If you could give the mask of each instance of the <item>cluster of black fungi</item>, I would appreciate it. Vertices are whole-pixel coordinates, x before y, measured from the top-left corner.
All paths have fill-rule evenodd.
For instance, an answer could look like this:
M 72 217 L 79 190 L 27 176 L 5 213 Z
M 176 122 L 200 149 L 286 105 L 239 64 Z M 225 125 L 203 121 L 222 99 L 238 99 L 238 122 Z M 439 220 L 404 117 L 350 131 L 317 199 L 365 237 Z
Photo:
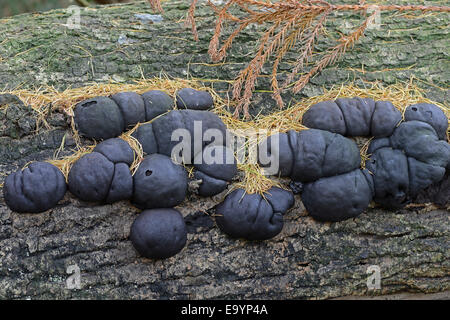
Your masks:
M 448 121 L 443 111 L 433 104 L 417 104 L 409 106 L 402 115 L 390 102 L 356 98 L 345 98 L 317 103 L 303 115 L 303 124 L 311 129 L 297 132 L 278 133 L 278 144 L 273 143 L 273 135 L 263 142 L 269 155 L 276 150 L 279 154 L 279 176 L 291 177 L 291 191 L 275 187 L 268 190 L 265 195 L 247 193 L 242 189 L 234 189 L 216 208 L 216 221 L 219 228 L 231 237 L 252 240 L 267 240 L 279 234 L 283 227 L 283 216 L 294 203 L 294 193 L 300 193 L 303 204 L 314 219 L 321 221 L 339 221 L 358 216 L 374 201 L 386 208 L 400 208 L 410 202 L 419 191 L 443 179 L 446 170 L 450 170 L 450 146 L 446 140 Z M 137 251 L 147 258 L 163 259 L 174 255 L 185 246 L 187 237 L 186 226 L 182 214 L 173 208 L 183 202 L 187 194 L 189 179 L 185 168 L 170 159 L 172 149 L 178 142 L 170 140 L 173 129 L 186 128 L 194 138 L 194 121 L 202 121 L 202 131 L 214 128 L 226 135 L 226 126 L 215 114 L 206 110 L 214 105 L 210 93 L 187 88 L 177 92 L 175 100 L 162 91 L 152 90 L 141 95 L 130 92 L 119 93 L 109 97 L 100 97 L 81 102 L 75 107 L 74 118 L 79 133 L 87 137 L 102 140 L 91 153 L 84 155 L 74 163 L 68 176 L 68 190 L 81 200 L 100 203 L 110 203 L 128 199 L 137 207 L 143 210 L 132 224 L 130 238 Z M 58 168 L 46 162 L 37 162 L 8 176 L 3 187 L 5 201 L 13 211 L 35 213 L 47 210 L 57 205 L 67 190 L 65 178 Z M 202 149 L 196 155 L 192 150 L 190 159 L 194 166 L 194 178 L 201 182 L 197 191 L 200 196 L 212 196 L 224 191 L 237 172 L 236 162 L 226 158 L 234 153 L 223 142 L 213 141 L 202 142 Z M 132 134 L 141 144 L 146 155 L 133 176 L 129 169 L 136 156 L 128 143 L 117 136 L 138 123 L 144 123 Z M 368 152 L 371 156 L 362 170 L 359 150 L 354 140 L 346 137 L 373 136 Z M 206 164 L 200 157 L 218 152 L 225 157 L 221 163 Z

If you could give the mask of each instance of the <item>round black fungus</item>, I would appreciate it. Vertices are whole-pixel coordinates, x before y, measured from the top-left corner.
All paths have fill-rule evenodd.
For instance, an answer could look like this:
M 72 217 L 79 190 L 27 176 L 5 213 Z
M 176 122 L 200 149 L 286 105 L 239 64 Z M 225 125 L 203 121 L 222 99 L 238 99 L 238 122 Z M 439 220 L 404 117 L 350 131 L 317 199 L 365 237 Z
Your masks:
M 409 192 L 410 196 L 414 197 L 422 190 L 428 187 L 434 183 L 436 183 L 443 179 L 445 172 L 445 168 L 424 163 L 415 159 L 411 157 L 408 157 L 409 177 Z
M 70 192 L 83 201 L 102 202 L 110 203 L 122 200 L 126 200 L 131 197 L 133 188 L 133 180 L 128 165 L 123 162 L 114 163 L 102 154 L 98 152 L 93 152 L 83 156 L 77 161 L 73 165 L 69 173 L 68 182 Z
M 206 110 L 213 106 L 214 101 L 210 93 L 206 91 L 198 91 L 194 89 L 190 88 L 184 88 L 179 90 L 176 95 L 176 99 L 177 107 L 181 109 L 205 110 Z
M 207 111 L 189 110 L 180 110 L 185 122 L 185 127 L 190 133 L 192 150 L 191 148 L 192 158 L 200 151 L 210 144 L 221 145 L 225 145 L 227 133 L 227 129 L 225 125 L 219 117 L 215 113 Z M 199 144 L 199 137 L 195 135 L 195 129 L 197 125 L 197 131 L 201 132 L 203 138 Z M 198 149 L 195 148 L 199 145 Z
M 221 145 L 209 145 L 203 149 L 203 152 L 198 153 L 194 160 L 194 168 L 214 178 L 229 181 L 236 175 L 237 171 L 237 164 L 234 155 L 233 151 L 231 149 Z
M 133 178 L 134 182 L 133 204 L 142 209 L 173 207 L 181 203 L 185 198 L 187 190 L 187 174 L 182 166 L 174 163 L 169 157 L 159 154 L 154 154 L 146 156 L 139 166 Z
M 337 104 L 333 101 L 324 101 L 316 104 L 310 107 L 304 114 L 302 118 L 302 124 L 309 128 L 320 129 L 325 130 L 343 135 L 347 134 L 346 133 L 346 125 L 343 114 L 341 110 Z
M 202 150 L 207 145 L 212 143 L 225 145 L 226 135 L 226 127 L 220 118 L 216 114 L 207 111 L 187 110 L 174 110 L 164 116 L 159 118 L 152 122 L 153 127 L 153 131 L 158 148 L 158 152 L 167 156 L 172 156 L 172 149 L 183 140 L 182 139 L 173 141 L 172 135 L 176 129 L 185 129 L 190 136 L 191 155 L 191 159 L 187 159 L 192 163 L 193 157 L 197 152 Z M 222 139 L 221 143 L 217 142 L 213 137 L 210 142 L 205 135 L 208 133 L 217 133 L 214 135 L 219 135 Z M 199 150 L 195 150 L 195 145 L 198 145 Z M 194 130 L 196 125 L 199 130 Z M 197 136 L 195 131 L 200 132 Z M 193 140 L 197 138 L 197 142 Z M 198 143 L 198 141 L 202 141 L 202 143 Z
M 296 139 L 294 135 L 290 135 L 290 144 L 293 148 L 294 158 L 294 162 L 291 177 L 294 181 L 307 182 L 311 182 L 323 177 L 338 175 L 359 168 L 360 164 L 360 152 L 355 142 L 338 134 L 316 129 L 309 129 L 297 133 Z
M 375 104 L 375 108 L 374 112 L 372 116 L 371 125 L 371 135 L 375 137 L 387 137 L 391 135 L 399 122 L 402 120 L 402 114 L 391 102 L 387 101 L 377 101 Z
M 194 168 L 197 170 L 196 179 L 202 179 L 198 192 L 202 196 L 211 196 L 219 193 L 226 189 L 227 183 L 237 174 L 237 164 L 232 150 L 222 145 L 209 145 L 203 149 L 203 152 L 199 152 L 194 159 Z
M 144 101 L 142 97 L 138 94 L 134 92 L 121 92 L 111 96 L 111 99 L 115 101 L 121 111 L 122 117 L 124 124 L 124 129 L 129 128 L 134 126 L 138 123 L 146 122 Z
M 125 129 L 121 111 L 116 103 L 112 99 L 105 97 L 97 97 L 78 103 L 75 108 L 74 113 L 74 118 L 78 131 L 83 135 L 89 138 L 100 139 L 106 139 L 115 137 L 121 134 Z
M 168 112 L 173 109 L 174 104 L 173 100 L 169 95 L 162 91 L 156 90 L 152 90 L 141 94 L 145 104 L 145 109 L 146 121 L 149 121 L 162 114 Z
M 432 126 L 424 122 L 414 120 L 401 123 L 396 129 L 390 139 L 392 147 L 403 151 L 408 156 L 431 165 L 439 166 L 445 168 L 450 162 L 450 146 L 446 141 L 440 140 Z
M 102 202 L 106 199 L 114 172 L 114 164 L 101 154 L 93 151 L 92 153 L 86 154 L 74 163 L 69 173 L 68 182 L 70 192 L 80 199 L 86 201 Z
M 302 123 L 309 128 L 320 129 L 348 136 L 366 136 L 371 135 L 375 137 L 385 137 L 391 135 L 395 128 L 402 118 L 400 111 L 396 109 L 394 105 L 387 101 L 382 101 L 374 102 L 372 99 L 355 97 L 357 98 L 341 98 L 334 101 L 326 101 L 315 104 L 308 109 L 303 116 Z
M 305 184 L 301 196 L 302 201 L 309 214 L 316 220 L 321 221 L 329 221 L 333 222 L 345 220 L 360 215 L 368 206 L 372 198 L 372 189 L 368 182 L 367 178 L 359 168 L 347 173 L 331 177 L 322 178 L 314 182 Z
M 332 176 L 340 174 L 354 170 L 360 166 L 360 153 L 356 144 L 351 140 L 341 135 L 322 130 L 314 129 L 311 129 L 298 132 L 291 130 L 286 133 L 282 133 L 271 136 L 259 145 L 260 153 L 262 147 L 268 151 L 265 159 L 261 159 L 261 154 L 258 160 L 262 167 L 266 167 L 272 164 L 263 162 L 270 160 L 269 156 L 273 157 L 272 161 L 278 161 L 279 165 L 278 173 L 282 176 L 290 176 L 294 181 L 303 182 L 311 182 L 323 177 Z
M 447 131 L 448 125 L 448 120 L 444 112 L 437 106 L 433 104 L 423 103 L 418 103 L 410 106 L 406 108 L 404 115 L 405 121 L 417 120 L 420 121 L 425 122 L 432 126 L 435 130 L 437 134 L 439 139 L 446 140 Z
M 131 226 L 130 239 L 135 249 L 144 257 L 152 259 L 163 259 L 171 257 L 181 251 L 185 246 L 187 239 L 187 231 L 185 222 L 180 212 L 174 209 L 158 209 L 146 210 L 139 214 Z
M 274 160 L 278 159 L 278 170 L 277 175 L 284 177 L 291 175 L 294 162 L 294 155 L 290 143 L 289 134 L 298 134 L 294 131 L 290 131 L 289 133 L 278 133 L 270 136 L 262 142 L 258 147 L 258 161 L 261 167 L 269 167 Z
M 112 138 L 103 141 L 97 145 L 93 150 L 93 152 L 97 152 L 103 154 L 110 162 L 117 163 L 121 162 L 125 163 L 130 166 L 134 160 L 134 151 L 125 140 L 118 138 Z
M 185 126 L 183 114 L 178 110 L 174 110 L 163 116 L 156 119 L 152 122 L 152 126 L 153 132 L 158 148 L 158 153 L 171 157 L 172 149 L 181 141 L 172 141 L 172 134 L 175 130 L 180 129 L 185 129 Z
M 218 194 L 227 188 L 228 182 L 223 180 L 217 179 L 205 174 L 204 173 L 200 171 L 196 171 L 195 173 L 194 171 L 194 178 L 202 181 L 199 185 L 199 187 L 197 191 L 200 196 L 207 197 L 213 196 Z
M 372 115 L 375 109 L 375 103 L 372 99 L 368 98 L 363 99 L 358 97 L 353 98 L 340 98 L 335 100 L 336 104 L 338 105 L 342 112 L 346 125 L 346 136 L 365 136 L 370 134 L 371 121 Z
M 63 198 L 67 188 L 64 176 L 60 170 L 52 164 L 45 162 L 36 162 L 30 164 L 27 168 L 15 172 L 9 175 L 4 182 L 3 191 L 4 198 L 7 205 L 12 211 L 23 213 L 38 213 L 43 212 L 56 206 L 59 201 Z
M 376 138 L 371 141 L 367 150 L 367 154 L 372 154 L 377 150 L 384 147 L 390 147 L 390 139 L 387 137 L 383 137 L 385 138 Z
M 132 197 L 133 187 L 133 179 L 131 174 L 130 169 L 127 164 L 123 163 L 117 163 L 114 167 L 114 172 L 112 180 L 110 185 L 108 194 L 105 200 L 106 203 L 113 203 L 118 201 L 130 199 Z
M 234 238 L 244 238 L 250 240 L 264 240 L 272 238 L 281 232 L 283 225 L 283 216 L 286 210 L 290 208 L 294 203 L 293 193 L 291 192 L 274 187 L 267 191 L 266 200 L 260 194 L 248 194 L 242 189 L 236 189 L 227 196 L 224 201 L 216 207 L 216 220 L 217 224 L 222 231 Z
M 147 123 L 140 125 L 132 135 L 133 137 L 139 141 L 142 146 L 143 150 L 143 152 L 149 155 L 154 153 L 158 153 L 158 147 L 155 136 L 153 132 L 153 127 L 152 123 Z
M 385 207 L 394 209 L 402 207 L 408 203 L 409 179 L 408 166 L 408 162 L 407 158 L 402 151 L 386 147 L 375 151 L 366 162 L 366 167 L 373 175 L 375 194 L 374 200 Z

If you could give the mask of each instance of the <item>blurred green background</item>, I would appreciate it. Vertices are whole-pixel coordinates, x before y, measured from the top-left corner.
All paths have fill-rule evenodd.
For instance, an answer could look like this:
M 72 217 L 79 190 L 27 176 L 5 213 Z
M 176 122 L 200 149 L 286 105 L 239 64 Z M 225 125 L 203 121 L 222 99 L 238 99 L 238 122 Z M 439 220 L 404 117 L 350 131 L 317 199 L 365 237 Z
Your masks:
M 6 17 L 23 13 L 29 12 L 44 11 L 53 9 L 58 8 L 64 8 L 72 5 L 95 4 L 103 4 L 114 3 L 129 2 L 133 0 L 0 0 L 0 17 Z

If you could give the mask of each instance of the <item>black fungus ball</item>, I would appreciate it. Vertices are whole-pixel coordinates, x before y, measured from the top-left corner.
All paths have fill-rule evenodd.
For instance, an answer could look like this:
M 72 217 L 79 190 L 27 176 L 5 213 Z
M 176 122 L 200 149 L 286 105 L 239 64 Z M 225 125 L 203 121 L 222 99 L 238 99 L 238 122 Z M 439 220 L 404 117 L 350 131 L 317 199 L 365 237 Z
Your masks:
M 384 147 L 375 151 L 366 162 L 366 167 L 373 175 L 373 179 L 375 191 L 374 201 L 387 208 L 396 209 L 400 208 L 407 204 L 408 204 L 409 181 L 408 162 L 407 158 L 403 152 L 389 147 Z
M 214 102 L 212 97 L 210 93 L 206 91 L 200 91 L 190 88 L 184 88 L 179 90 L 176 95 L 176 99 L 177 107 L 181 109 L 205 110 L 206 110 L 212 107 Z
M 441 181 L 444 177 L 445 173 L 445 168 L 433 165 L 428 164 L 417 160 L 411 157 L 408 157 L 409 179 L 409 195 L 414 198 L 422 190 L 437 182 Z
M 386 137 L 392 134 L 396 126 L 401 121 L 402 116 L 399 110 L 391 103 L 387 101 L 379 101 L 375 102 L 369 98 L 340 98 L 335 101 L 326 101 L 315 104 L 308 109 L 303 116 L 302 123 L 309 128 L 320 129 L 348 136 L 366 136 L 371 135 L 375 137 Z
M 297 135 L 290 135 L 290 143 L 293 148 L 294 158 L 294 162 L 291 177 L 293 181 L 307 182 L 311 182 L 323 177 L 333 176 L 351 171 L 360 167 L 360 152 L 355 142 L 341 135 L 322 130 L 312 129 L 300 131 Z
M 121 134 L 125 128 L 122 114 L 117 104 L 112 99 L 105 97 L 97 97 L 78 103 L 75 108 L 74 113 L 74 118 L 78 131 L 83 135 L 89 138 L 100 139 L 106 139 L 115 137 Z
M 104 141 L 96 145 L 92 152 L 97 152 L 103 155 L 110 161 L 114 163 L 118 163 L 123 162 L 130 166 L 134 160 L 134 155 L 135 155 L 133 150 L 130 146 L 125 140 L 118 138 L 111 138 Z
M 272 170 L 277 171 L 276 175 L 284 177 L 290 176 L 292 172 L 294 163 L 294 154 L 290 142 L 289 135 L 294 135 L 298 134 L 292 130 L 287 133 L 278 133 L 270 136 L 258 145 L 258 162 L 261 167 L 264 168 L 272 167 Z M 275 160 L 278 163 L 274 163 Z
M 146 121 L 149 121 L 162 114 L 168 112 L 173 109 L 174 103 L 173 99 L 169 95 L 162 91 L 156 90 L 152 90 L 141 94 L 145 104 L 145 113 Z
M 229 181 L 237 174 L 237 164 L 232 150 L 222 145 L 209 145 L 204 148 L 203 152 L 199 152 L 194 159 L 194 168 L 197 170 L 194 174 L 194 178 L 202 180 L 197 193 L 202 196 L 213 196 L 225 190 Z
M 316 220 L 334 222 L 356 217 L 366 210 L 372 198 L 372 192 L 370 176 L 363 173 L 359 168 L 350 172 L 331 177 L 322 178 L 311 183 L 304 184 L 301 196 L 302 201 L 309 214 Z
M 177 130 L 182 129 L 186 129 L 183 114 L 178 110 L 174 110 L 163 116 L 156 119 L 152 122 L 152 129 L 158 149 L 158 153 L 171 157 L 172 149 L 180 142 L 172 139 L 172 134 Z
M 221 145 L 209 145 L 203 149 L 203 152 L 198 153 L 194 160 L 194 168 L 198 170 L 215 178 L 227 181 L 231 181 L 232 178 L 236 175 L 237 171 L 237 164 L 234 155 L 233 151 L 231 149 Z
M 111 96 L 111 99 L 115 101 L 119 108 L 121 112 L 124 124 L 124 129 L 129 128 L 134 126 L 138 123 L 142 123 L 146 121 L 145 108 L 143 97 L 138 94 L 134 92 L 121 92 Z
M 396 127 L 402 119 L 402 114 L 391 102 L 387 101 L 377 101 L 375 104 L 375 109 L 372 116 L 370 134 L 375 137 L 387 137 L 391 135 Z
M 74 163 L 69 173 L 68 182 L 70 192 L 80 199 L 84 201 L 111 203 L 122 200 L 126 200 L 131 197 L 133 190 L 133 179 L 129 168 L 127 164 L 122 162 L 115 164 L 99 152 L 93 152 L 83 156 Z
M 148 155 L 156 153 L 158 153 L 158 147 L 155 136 L 153 131 L 153 127 L 152 123 L 146 123 L 141 125 L 140 125 L 132 135 L 133 137 L 139 141 L 142 147 L 144 153 Z
M 401 123 L 395 130 L 390 139 L 391 144 L 393 148 L 402 150 L 407 156 L 415 158 L 415 159 L 435 166 L 446 167 L 450 164 L 450 145 L 446 141 L 440 140 L 432 126 L 425 122 L 413 120 Z
M 187 110 L 175 110 L 157 119 L 152 122 L 152 127 L 158 149 L 158 153 L 171 157 L 173 148 L 183 141 L 191 146 L 190 159 L 186 159 L 187 163 L 192 163 L 194 155 L 208 145 L 214 142 L 216 144 L 225 144 L 227 131 L 225 125 L 222 121 L 216 114 L 207 111 Z M 179 139 L 172 139 L 172 135 L 177 133 L 181 134 Z M 220 143 L 215 140 L 215 136 L 220 136 L 221 140 Z M 213 136 L 209 140 L 208 133 Z M 198 150 L 194 147 L 198 145 Z M 178 129 L 184 129 L 176 131 Z
M 206 197 L 210 197 L 216 195 L 220 193 L 226 189 L 228 185 L 228 182 L 223 180 L 214 178 L 200 171 L 195 171 L 194 174 L 194 178 L 198 180 L 202 180 L 198 187 L 197 193 L 201 196 Z
M 339 107 L 343 114 L 346 125 L 346 136 L 366 136 L 370 134 L 371 123 L 372 115 L 375 109 L 375 103 L 372 99 L 368 98 L 362 98 L 357 97 L 353 98 L 341 98 L 334 100 Z
M 325 130 L 343 135 L 347 134 L 346 133 L 346 125 L 343 114 L 341 110 L 335 101 L 324 101 L 316 104 L 310 107 L 304 114 L 302 118 L 302 124 L 309 128 Z
M 37 213 L 45 211 L 54 207 L 63 197 L 67 188 L 64 176 L 60 170 L 52 164 L 45 162 L 36 162 L 30 164 L 27 168 L 15 172 L 9 175 L 4 182 L 3 191 L 5 201 L 8 207 L 13 211 L 21 213 Z
M 389 137 L 386 137 L 382 138 L 376 138 L 371 141 L 367 150 L 367 154 L 372 154 L 377 150 L 384 147 L 391 147 Z
M 416 120 L 428 123 L 430 125 L 433 127 L 437 134 L 439 139 L 446 140 L 447 131 L 448 125 L 448 120 L 444 112 L 437 106 L 433 104 L 423 103 L 418 103 L 410 106 L 406 108 L 404 115 L 405 121 L 409 121 Z
M 130 239 L 135 249 L 144 257 L 152 259 L 164 259 L 175 255 L 183 249 L 187 240 L 187 231 L 185 222 L 180 212 L 174 209 L 168 208 L 146 210 L 139 214 L 131 226 Z
M 266 240 L 272 238 L 281 232 L 283 225 L 283 216 L 286 211 L 293 206 L 294 202 L 293 193 L 279 188 L 273 187 L 266 192 L 265 199 L 260 194 L 248 194 L 242 189 L 236 189 L 227 196 L 224 201 L 216 207 L 216 221 L 219 228 L 228 235 L 234 238 L 242 238 L 250 240 Z
M 186 195 L 188 182 L 186 172 L 182 166 L 173 162 L 169 157 L 159 154 L 154 154 L 146 156 L 139 166 L 133 177 L 134 184 L 133 203 L 138 207 L 142 209 L 161 208 L 173 207 L 181 203 L 184 199 Z

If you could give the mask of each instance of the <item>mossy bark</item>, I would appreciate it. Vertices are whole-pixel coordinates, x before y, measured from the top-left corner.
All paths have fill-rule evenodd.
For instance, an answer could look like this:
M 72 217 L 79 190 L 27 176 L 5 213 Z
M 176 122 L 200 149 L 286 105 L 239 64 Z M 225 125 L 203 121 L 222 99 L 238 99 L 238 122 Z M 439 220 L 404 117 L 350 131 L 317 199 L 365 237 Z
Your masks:
M 450 286 L 449 232 L 450 220 L 447 210 L 429 210 L 419 207 L 395 212 L 371 209 L 357 218 L 334 224 L 316 222 L 306 215 L 300 199 L 296 196 L 296 207 L 287 214 L 284 230 L 275 239 L 263 242 L 232 240 L 219 231 L 210 215 L 217 199 L 199 199 L 191 195 L 180 208 L 188 221 L 188 246 L 179 254 L 167 260 L 157 262 L 139 258 L 128 239 L 129 227 L 139 211 L 126 202 L 103 206 L 79 202 L 68 193 L 58 207 L 43 214 L 25 215 L 11 212 L 0 197 L 0 298 L 329 298 L 351 296 L 376 296 L 410 292 L 418 294 L 444 292 L 440 297 L 448 297 Z M 228 90 L 228 83 L 248 61 L 262 26 L 248 29 L 239 38 L 224 63 L 212 64 L 207 54 L 208 43 L 214 26 L 214 18 L 207 6 L 201 5 L 197 13 L 200 41 L 195 42 L 181 20 L 186 16 L 188 2 L 175 0 L 166 3 L 162 21 L 145 20 L 139 14 L 155 14 L 143 3 L 81 10 L 81 29 L 71 29 L 66 26 L 71 14 L 64 9 L 41 14 L 27 14 L 0 21 L 0 88 L 52 86 L 61 89 L 108 81 L 129 82 L 136 78 L 158 76 L 163 72 L 174 77 L 192 77 L 211 80 L 217 90 L 224 93 Z M 449 15 L 437 14 L 414 19 L 382 16 L 380 30 L 369 30 L 366 36 L 334 66 L 326 69 L 309 84 L 295 99 L 320 93 L 322 88 L 353 81 L 363 85 L 365 81 L 378 80 L 386 84 L 417 78 L 431 99 L 442 102 L 448 101 L 449 91 L 437 88 L 448 86 L 450 80 L 448 55 L 450 44 L 448 33 Z M 7 174 L 32 160 L 43 160 L 52 157 L 63 143 L 68 151 L 73 144 L 65 115 L 55 112 L 47 117 L 52 129 L 34 129 L 34 112 L 11 97 L 2 97 L 0 111 L 0 183 Z M 270 89 L 267 78 L 261 77 L 252 112 L 270 112 L 275 105 L 264 91 Z M 331 33 L 346 30 L 362 19 L 356 15 L 337 17 L 328 27 Z M 69 290 L 66 285 L 67 267 L 77 264 L 81 271 L 81 289 Z M 380 266 L 381 290 L 367 288 L 368 266 Z M 287 72 L 295 57 L 292 53 L 280 68 Z

